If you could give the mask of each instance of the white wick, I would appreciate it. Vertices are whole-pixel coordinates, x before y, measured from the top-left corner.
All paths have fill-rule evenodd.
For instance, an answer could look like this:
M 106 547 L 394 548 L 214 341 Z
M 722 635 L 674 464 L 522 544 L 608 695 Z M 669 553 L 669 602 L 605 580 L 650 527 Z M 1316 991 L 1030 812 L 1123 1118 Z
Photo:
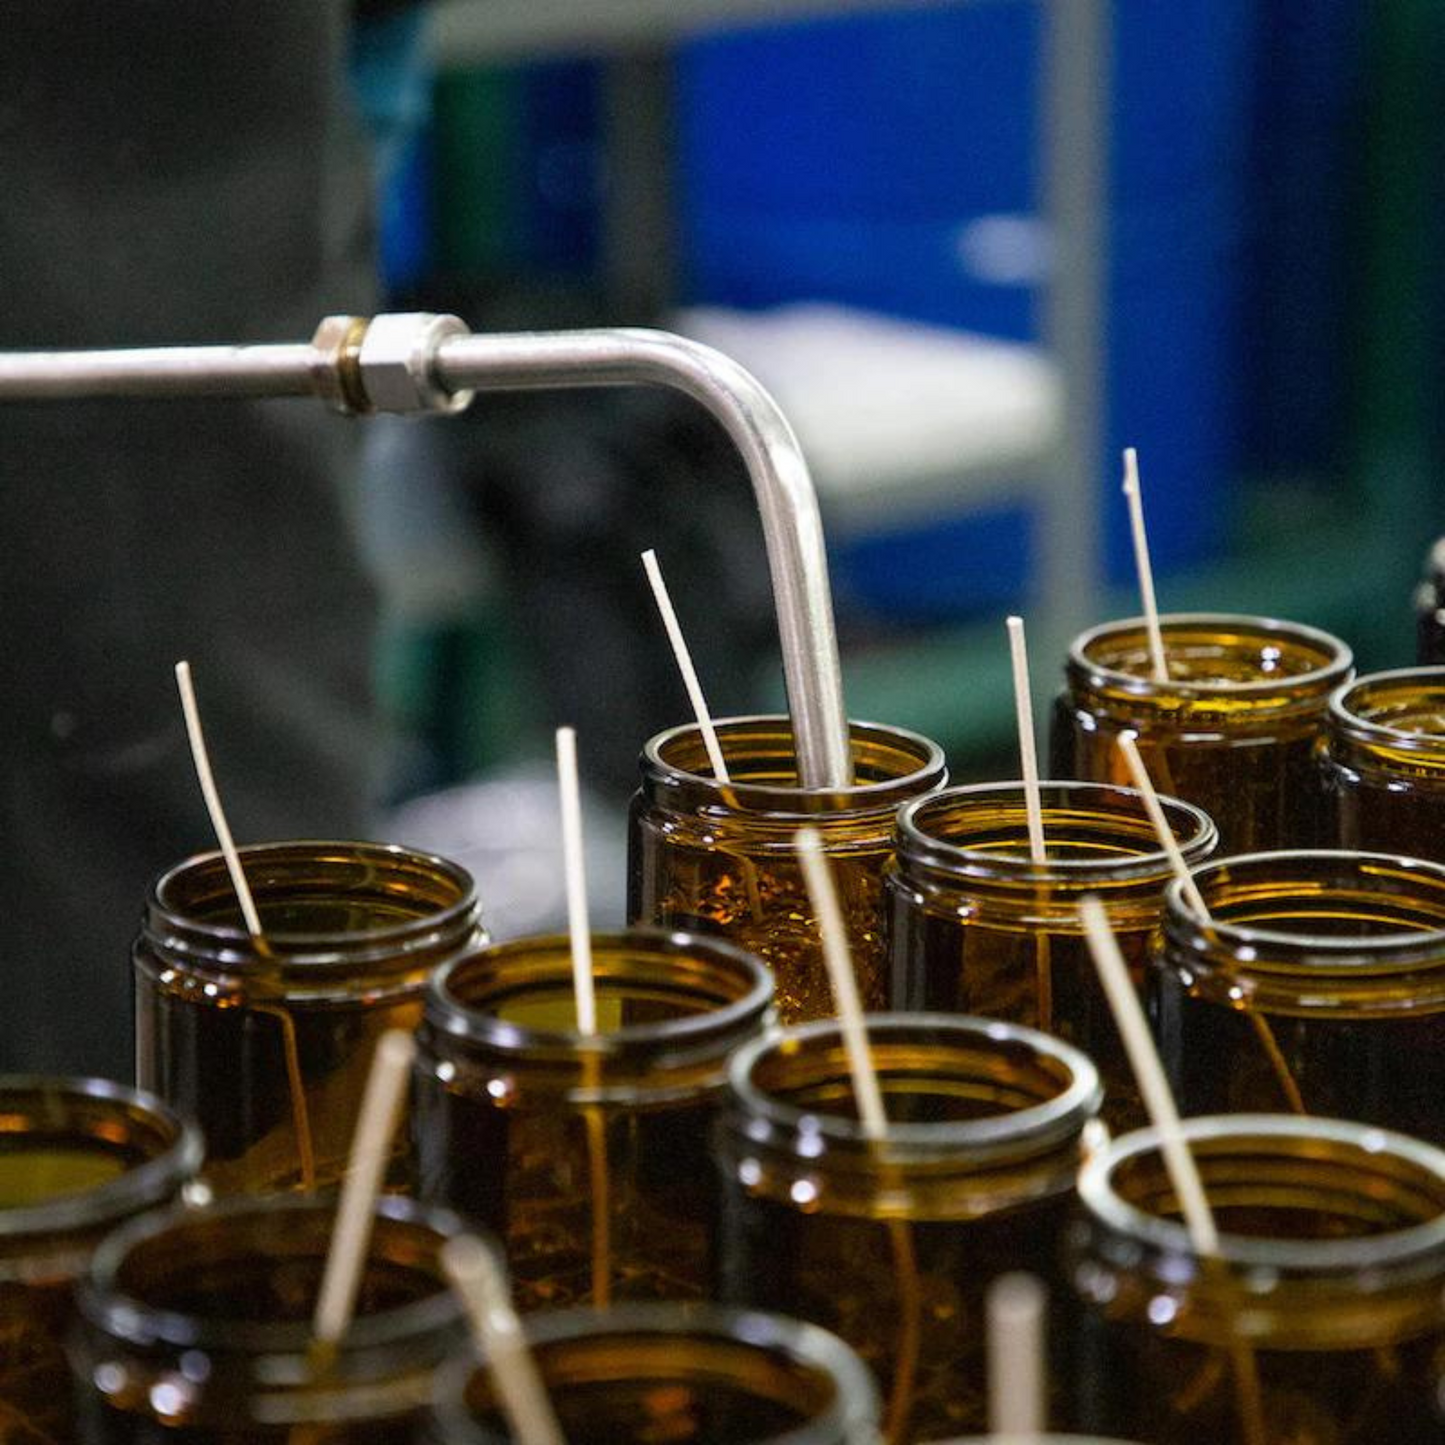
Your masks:
M 499 1404 L 519 1445 L 564 1445 L 564 1437 L 511 1300 L 503 1269 L 492 1250 L 473 1235 L 460 1235 L 448 1240 L 441 1249 L 441 1260 L 454 1290 L 463 1302 L 475 1338 L 482 1351 L 496 1387 Z
M 1159 1135 L 1161 1154 L 1183 1212 L 1185 1225 L 1196 1253 L 1202 1257 L 1217 1257 L 1219 1250 L 1218 1234 L 1200 1176 L 1183 1135 L 1179 1114 L 1125 963 L 1101 902 L 1091 895 L 1080 901 L 1079 912 L 1089 947 L 1151 1119 Z
M 1040 866 L 1048 862 L 1043 829 L 1041 797 L 1024 624 L 1021 617 L 1009 616 L 1006 622 L 1011 654 L 1016 712 L 1030 854 L 1033 863 Z
M 1127 503 L 1154 682 L 1168 682 L 1169 674 L 1163 644 L 1144 519 L 1136 450 L 1131 447 L 1123 451 L 1124 475 L 1123 490 Z
M 1138 749 L 1134 734 L 1125 732 L 1118 736 L 1117 745 L 1126 762 L 1135 785 L 1141 794 L 1146 811 L 1183 893 L 1187 904 L 1206 923 L 1211 921 L 1210 912 L 1184 858 L 1175 836 L 1166 819 L 1158 796 Z
M 416 1050 L 412 1034 L 392 1029 L 379 1038 L 363 1098 L 314 1317 L 313 1334 L 318 1342 L 334 1343 L 344 1335 L 353 1314 L 375 1217 L 375 1207 L 405 1095 L 409 1070 Z
M 869 1139 L 880 1140 L 887 1136 L 887 1121 L 880 1090 L 867 1039 L 862 1007 L 854 974 L 843 916 L 819 835 L 813 827 L 803 827 L 795 835 L 795 846 L 811 903 L 818 920 L 825 963 L 842 1032 L 863 1131 Z
M 714 724 L 654 550 L 649 548 L 640 555 L 698 724 L 715 778 L 727 784 L 730 779 Z
M 262 939 L 263 930 L 222 805 L 214 779 L 203 734 L 189 663 L 185 660 L 175 663 L 175 675 L 180 694 L 191 753 L 203 796 L 248 932 L 253 939 Z
M 585 1036 L 597 1034 L 596 1010 L 588 909 L 575 729 L 563 727 L 556 730 L 556 751 L 560 798 L 565 881 L 577 1024 L 578 1032 Z
M 1047 1294 L 1039 1280 L 1030 1274 L 1013 1271 L 994 1280 L 987 1291 L 988 1349 L 988 1415 L 990 1432 L 998 1436 L 1032 1437 L 1043 1430 L 1046 1422 L 1045 1397 L 1046 1391 L 1044 1326 Z

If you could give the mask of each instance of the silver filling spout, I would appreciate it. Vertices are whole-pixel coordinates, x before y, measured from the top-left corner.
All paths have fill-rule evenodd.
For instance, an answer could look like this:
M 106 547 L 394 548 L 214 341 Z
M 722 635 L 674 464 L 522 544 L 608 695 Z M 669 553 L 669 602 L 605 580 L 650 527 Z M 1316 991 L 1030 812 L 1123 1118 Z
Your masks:
M 657 384 L 681 391 L 706 407 L 726 429 L 751 475 L 769 558 L 800 783 L 808 789 L 841 789 L 852 783 L 851 757 L 823 536 L 814 487 L 795 436 L 774 400 L 747 371 L 720 352 L 664 331 L 629 329 L 475 335 L 456 317 L 418 314 L 325 318 L 310 344 L 186 347 L 84 352 L 0 353 L 0 401 L 125 397 L 238 397 L 317 396 L 343 413 L 452 413 L 466 408 L 476 391 Z

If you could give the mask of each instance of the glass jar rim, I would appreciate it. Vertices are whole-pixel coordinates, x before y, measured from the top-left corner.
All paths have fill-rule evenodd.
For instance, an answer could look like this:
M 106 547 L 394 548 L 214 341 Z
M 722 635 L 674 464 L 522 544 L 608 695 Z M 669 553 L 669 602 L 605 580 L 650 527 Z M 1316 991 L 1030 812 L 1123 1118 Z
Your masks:
M 266 931 L 285 967 L 321 967 L 339 962 L 348 949 L 361 945 L 378 952 L 403 951 L 421 934 L 429 937 L 464 927 L 478 908 L 475 880 L 462 866 L 444 857 L 400 844 L 359 840 L 295 839 L 244 845 L 238 849 L 243 867 L 296 855 L 352 852 L 375 864 L 405 860 L 432 870 L 456 885 L 458 897 L 451 902 L 398 922 L 351 933 L 340 931 Z M 256 955 L 254 941 L 244 924 L 205 919 L 184 912 L 173 897 L 182 880 L 203 868 L 226 868 L 223 855 L 214 849 L 191 855 L 165 870 L 153 881 L 147 897 L 147 913 L 165 920 L 170 926 L 206 936 L 230 960 L 240 963 Z
M 1284 947 L 1312 952 L 1311 967 L 1321 972 L 1337 971 L 1343 975 L 1360 975 L 1360 958 L 1396 952 L 1418 957 L 1417 963 L 1445 962 L 1445 929 L 1403 930 L 1352 937 L 1268 928 L 1212 917 L 1206 924 L 1184 899 L 1182 882 L 1174 879 L 1165 890 L 1165 929 L 1182 924 L 1202 940 L 1216 938 L 1234 947 L 1252 949 L 1251 968 L 1267 973 L 1272 961 L 1257 950 Z M 1288 849 L 1256 852 L 1212 859 L 1191 869 L 1191 876 L 1203 895 L 1211 874 L 1224 869 L 1281 870 L 1304 863 L 1319 862 L 1347 869 L 1380 865 L 1417 871 L 1445 886 L 1445 864 L 1396 854 L 1339 849 Z
M 77 1305 L 84 1319 L 110 1336 L 147 1349 L 158 1343 L 177 1349 L 202 1348 L 234 1350 L 253 1355 L 304 1357 L 314 1341 L 311 1320 L 273 1321 L 233 1320 L 155 1305 L 119 1288 L 119 1275 L 132 1251 L 176 1228 L 201 1227 L 211 1222 L 289 1214 L 323 1214 L 334 1220 L 337 1203 L 326 1195 L 233 1195 L 200 1206 L 184 1205 L 148 1212 L 120 1227 L 101 1242 L 77 1291 Z M 464 1319 L 460 1302 L 443 1280 L 435 1293 L 400 1306 L 353 1318 L 339 1347 L 342 1357 L 361 1354 L 452 1328 Z M 444 1240 L 469 1231 L 469 1226 L 452 1211 L 394 1194 L 382 1194 L 375 1203 L 376 1217 L 427 1228 Z
M 748 980 L 744 994 L 715 1008 L 675 1018 L 636 1023 L 586 1036 L 577 1029 L 544 1028 L 516 1023 L 465 1003 L 450 992 L 455 975 L 484 961 L 519 952 L 558 958 L 557 976 L 571 979 L 570 939 L 564 934 L 537 935 L 492 943 L 441 966 L 433 973 L 427 988 L 425 1012 L 426 1022 L 449 1035 L 485 1045 L 511 1055 L 543 1051 L 573 1055 L 613 1056 L 632 1050 L 672 1044 L 683 1050 L 729 1034 L 753 1017 L 765 1014 L 773 1000 L 773 973 L 758 957 L 723 938 L 671 929 L 637 925 L 624 930 L 591 933 L 594 963 L 608 952 L 644 952 L 660 957 L 697 956 L 735 968 Z
M 906 804 L 898 814 L 899 851 L 926 865 L 980 880 L 1003 877 L 1025 881 L 1056 876 L 1082 885 L 1094 880 L 1145 879 L 1172 876 L 1169 857 L 1158 843 L 1148 851 L 1114 858 L 1050 858 L 1042 865 L 1034 863 L 1025 848 L 1018 854 L 1002 854 L 947 841 L 928 831 L 921 816 L 936 807 L 1015 794 L 1023 805 L 1024 783 L 1010 780 L 945 788 Z M 1140 791 L 1123 785 L 1081 780 L 1044 780 L 1039 783 L 1045 819 L 1051 806 L 1049 793 L 1065 797 L 1078 795 L 1082 810 L 1089 800 L 1126 799 L 1137 802 L 1141 819 L 1148 824 Z M 1198 806 L 1173 796 L 1159 794 L 1160 805 L 1170 822 L 1183 818 L 1193 825 L 1193 832 L 1179 841 L 1180 850 L 1208 855 L 1219 839 L 1213 820 Z M 1116 816 L 1101 808 L 1089 814 L 1090 821 L 1106 822 Z
M 851 1347 L 837 1336 L 815 1324 L 779 1314 L 707 1301 L 686 1302 L 625 1301 L 603 1310 L 576 1308 L 540 1311 L 524 1316 L 523 1327 L 529 1344 L 536 1347 L 599 1336 L 676 1336 L 709 1338 L 786 1356 L 837 1381 L 834 1401 L 822 1414 L 798 1427 L 772 1437 L 767 1445 L 832 1445 L 835 1440 L 859 1445 L 878 1420 L 880 1405 L 876 1380 Z M 453 1356 L 438 1372 L 437 1399 L 463 1400 L 465 1384 L 479 1364 L 474 1353 Z M 469 1435 L 457 1437 L 457 1445 L 489 1440 L 467 1417 L 463 1406 L 447 1424 L 464 1429 L 471 1424 Z
M 726 784 L 709 774 L 693 772 L 670 763 L 664 755 L 667 748 L 682 739 L 702 736 L 696 723 L 679 724 L 645 741 L 642 753 L 644 780 L 652 775 L 661 780 L 684 784 L 715 796 L 728 811 L 813 817 L 821 806 L 829 811 L 864 813 L 895 805 L 901 797 L 910 797 L 931 778 L 945 773 L 946 758 L 941 746 L 919 733 L 889 724 L 851 720 L 848 724 L 850 741 L 875 739 L 894 742 L 912 751 L 919 761 L 911 771 L 893 778 L 841 788 L 811 789 L 795 786 L 730 781 Z M 784 714 L 760 714 L 713 719 L 721 744 L 730 732 L 746 728 L 770 727 L 780 736 L 791 735 L 792 719 Z
M 198 1126 L 153 1094 L 100 1078 L 16 1074 L 0 1076 L 0 1107 L 8 1094 L 41 1094 L 81 1101 L 105 1100 L 150 1116 L 174 1134 L 171 1143 L 155 1156 L 99 1186 L 38 1204 L 0 1211 L 0 1243 L 20 1242 L 26 1237 L 92 1229 L 109 1224 L 165 1202 L 199 1171 L 204 1157 L 204 1139 Z
M 1226 1265 L 1300 1275 L 1334 1275 L 1409 1263 L 1423 1255 L 1445 1250 L 1445 1211 L 1445 1207 L 1432 1219 L 1385 1233 L 1346 1238 L 1294 1240 L 1219 1232 L 1219 1259 Z M 1445 1194 L 1445 1150 L 1400 1133 L 1364 1123 L 1311 1116 L 1242 1113 L 1227 1115 L 1199 1115 L 1181 1121 L 1184 1139 L 1190 1146 L 1217 1140 L 1324 1140 L 1356 1149 L 1365 1157 L 1390 1153 L 1440 1180 Z M 1132 1158 L 1162 1151 L 1160 1130 L 1151 1126 L 1114 1138 L 1084 1161 L 1078 1175 L 1078 1196 L 1082 1207 L 1112 1231 L 1170 1255 L 1197 1257 L 1186 1223 L 1168 1219 L 1136 1207 L 1114 1190 L 1111 1180 L 1115 1169 Z
M 933 1012 L 890 1012 L 865 1014 L 864 1023 L 871 1040 L 925 1033 L 951 1035 L 961 1042 L 1023 1045 L 1068 1070 L 1070 1082 L 1058 1094 L 1037 1104 L 980 1119 L 890 1123 L 885 1141 L 877 1141 L 866 1132 L 861 1119 L 799 1107 L 761 1088 L 751 1076 L 763 1059 L 793 1041 L 807 1043 L 826 1038 L 842 1039 L 842 1026 L 837 1019 L 819 1019 L 777 1030 L 746 1043 L 733 1053 L 727 1071 L 732 1108 L 790 1135 L 812 1134 L 833 1147 L 859 1151 L 892 1163 L 966 1153 L 983 1164 L 1002 1156 L 1042 1153 L 1079 1135 L 1101 1105 L 1103 1089 L 1095 1063 L 1079 1050 L 1061 1040 L 1024 1025 L 979 1016 Z
M 1422 759 L 1445 755 L 1445 732 L 1423 734 L 1393 727 L 1356 710 L 1362 695 L 1376 689 L 1420 683 L 1430 684 L 1440 695 L 1442 709 L 1445 709 L 1445 666 L 1394 669 L 1358 676 L 1341 684 L 1331 695 L 1328 705 L 1328 717 L 1332 732 L 1364 745 L 1381 745 L 1423 755 Z
M 1094 626 L 1077 635 L 1070 644 L 1067 661 L 1069 671 L 1102 682 L 1141 701 L 1172 695 L 1188 700 L 1209 701 L 1219 698 L 1267 699 L 1285 689 L 1306 688 L 1312 691 L 1334 686 L 1353 667 L 1353 652 L 1340 638 L 1313 626 L 1259 615 L 1204 612 L 1162 614 L 1158 620 L 1166 636 L 1171 629 L 1216 628 L 1296 641 L 1321 653 L 1328 659 L 1321 665 L 1293 675 L 1228 684 L 1195 682 L 1187 679 L 1171 679 L 1162 684 L 1146 674 L 1128 672 L 1102 665 L 1089 655 L 1090 648 L 1113 635 L 1130 630 L 1143 630 L 1146 625 L 1143 616 L 1112 620 Z

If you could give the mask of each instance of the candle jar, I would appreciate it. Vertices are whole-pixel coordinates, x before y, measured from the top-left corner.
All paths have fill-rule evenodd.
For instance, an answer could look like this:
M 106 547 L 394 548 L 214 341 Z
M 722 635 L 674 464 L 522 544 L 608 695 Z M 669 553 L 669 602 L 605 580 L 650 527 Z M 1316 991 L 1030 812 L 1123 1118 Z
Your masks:
M 1100 899 L 1138 986 L 1143 987 L 1150 935 L 1158 925 L 1172 871 L 1137 791 L 1103 784 L 1046 782 L 1039 789 L 1048 861 L 1035 866 L 1029 852 L 1024 790 L 1015 782 L 951 788 L 908 805 L 899 813 L 896 863 L 886 876 L 891 964 L 897 1002 L 906 1008 L 979 1014 L 1031 1025 L 1078 1046 L 1095 1062 L 1105 1085 L 1105 1119 L 1117 1130 L 1146 1121 L 1130 1067 L 1089 953 L 1077 912 L 1080 899 L 1090 893 Z M 1212 822 L 1196 807 L 1163 797 L 1160 804 L 1187 863 L 1196 865 L 1210 855 L 1217 840 Z
M 598 1032 L 589 1038 L 577 1033 L 570 948 L 565 936 L 533 938 L 491 946 L 441 969 L 429 988 L 415 1072 L 413 1121 L 421 1194 L 480 1220 L 504 1242 L 519 1308 L 703 1296 L 709 1276 L 718 1193 L 707 1156 L 707 1131 L 722 1096 L 728 1054 L 771 1024 L 771 976 L 758 960 L 721 940 L 639 929 L 591 938 Z
M 1314 628 L 1262 618 L 1198 613 L 1160 618 L 1170 681 L 1153 681 L 1144 620 L 1115 621 L 1085 632 L 1073 642 L 1066 667 L 1066 686 L 1055 706 L 1051 743 L 1053 775 L 1127 784 L 1131 777 L 1116 744 L 1121 732 L 1133 732 L 1155 787 L 1201 807 L 1215 822 L 1224 849 L 1237 853 L 1320 842 L 1320 791 L 1312 756 L 1331 692 L 1352 675 L 1352 653 L 1342 641 Z
M 1150 989 L 1159 1048 L 1183 1114 L 1292 1110 L 1353 1118 L 1445 1143 L 1445 866 L 1391 856 L 1319 850 L 1270 853 L 1218 860 L 1193 874 L 1212 919 L 1207 924 L 1185 905 L 1177 887 L 1171 889 Z
M 1424 858 L 1445 859 L 1445 667 L 1393 671 L 1366 676 L 1337 691 L 1330 701 L 1326 733 L 1318 749 L 1324 790 L 1335 825 L 1328 841 L 1349 848 L 1383 850 Z
M 1164 1445 L 1272 1445 L 1286 1441 L 1355 1445 L 1423 1445 L 1445 1439 L 1445 1153 L 1402 1135 L 1355 1123 L 1265 1115 L 1190 1118 L 1183 1127 L 1220 1232 L 1218 1257 L 1202 1260 L 1190 1242 L 1152 1129 L 1126 1135 L 1088 1161 L 1079 1178 L 1081 1218 L 1070 1231 L 1066 1254 L 1083 1305 L 1083 1366 L 1074 1376 L 1082 1425 Z
M 202 1146 L 199 1131 L 152 1098 L 103 1080 L 0 1075 L 0 1439 L 24 1444 L 73 1439 L 68 1368 L 62 1345 L 73 1318 L 73 1285 L 99 1241 L 115 1226 L 150 1208 L 173 1200 L 201 1166 Z
M 337 1181 L 344 1169 L 376 1040 L 388 1029 L 412 1029 L 420 1018 L 425 980 L 432 969 L 485 940 L 472 879 L 453 863 L 402 848 L 368 843 L 290 842 L 243 848 L 240 856 L 262 922 L 263 945 L 248 935 L 221 855 L 196 856 L 163 875 L 153 886 L 133 954 L 136 994 L 137 1070 L 140 1083 L 200 1122 L 207 1142 L 206 1177 L 218 1193 L 312 1188 Z M 397 1159 L 395 1183 L 405 1179 L 404 1159 Z
M 426 1416 L 437 1366 L 466 1339 L 466 1327 L 439 1260 L 441 1245 L 464 1228 L 459 1218 L 394 1195 L 379 1198 L 352 1321 L 338 1345 L 323 1352 L 312 1341 L 311 1324 L 336 1215 L 335 1204 L 320 1196 L 238 1196 L 198 1210 L 154 1211 L 113 1235 L 98 1250 L 78 1294 L 81 1327 L 71 1348 L 78 1402 L 89 1445 L 134 1445 L 165 1440 L 194 1445 L 324 1442 L 328 1445 L 411 1445 Z
M 877 1387 L 859 1358 L 839 1339 L 815 1327 L 779 1316 L 707 1306 L 633 1304 L 606 1311 L 574 1310 L 548 1312 L 528 1318 L 526 1330 L 536 1363 L 568 1445 L 865 1445 L 877 1445 Z M 431 1439 L 438 1445 L 506 1445 L 515 1438 L 502 1424 L 490 1376 L 467 1358 L 449 1364 L 440 1380 Z
M 1002 1021 L 930 1014 L 881 1014 L 867 1018 L 869 1045 L 890 1123 L 885 1141 L 871 1140 L 858 1119 L 842 1033 L 834 1020 L 796 1026 L 739 1050 L 729 1071 L 730 1099 L 715 1133 L 724 1186 L 720 1297 L 733 1304 L 787 1311 L 833 1331 L 859 1352 L 878 1378 L 884 1395 L 887 1438 L 895 1445 L 985 1427 L 985 1292 L 994 1276 L 1018 1269 L 1057 1282 L 1056 1245 L 1073 1197 L 1074 1177 L 1101 1100 L 1097 1070 L 1083 1054 L 1047 1035 Z
M 902 729 L 858 723 L 849 726 L 856 785 L 842 790 L 806 790 L 798 786 L 791 725 L 787 718 L 757 717 L 719 722 L 718 736 L 732 782 L 724 785 L 711 774 L 701 733 L 695 726 L 679 727 L 650 740 L 642 753 L 642 785 L 632 804 L 629 839 L 628 917 L 635 921 L 721 935 L 763 958 L 774 971 L 778 1012 L 785 1022 L 833 1014 L 817 923 L 795 854 L 795 832 L 805 824 L 817 828 L 831 866 L 847 928 L 864 1008 L 882 1007 L 888 999 L 883 921 L 883 868 L 892 855 L 894 816 L 899 805 L 941 787 L 947 775 L 938 745 Z

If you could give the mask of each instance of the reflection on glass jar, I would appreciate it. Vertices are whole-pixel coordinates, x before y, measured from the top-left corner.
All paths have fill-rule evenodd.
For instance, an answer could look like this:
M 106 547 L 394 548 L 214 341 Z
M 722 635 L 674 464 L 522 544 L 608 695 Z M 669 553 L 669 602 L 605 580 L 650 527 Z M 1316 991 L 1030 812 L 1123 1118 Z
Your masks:
M 599 1032 L 590 1038 L 576 1032 L 570 945 L 562 935 L 497 944 L 439 971 L 429 990 L 415 1076 L 413 1123 L 422 1195 L 478 1218 L 503 1241 L 521 1309 L 632 1299 L 701 1298 L 708 1282 L 718 1190 L 707 1156 L 707 1131 L 721 1100 L 729 1052 L 762 1032 L 772 1020 L 770 975 L 759 961 L 722 940 L 641 929 L 591 939 Z
M 1156 967 L 1150 971 L 1151 1007 L 1162 1056 L 1184 1114 L 1288 1110 L 1353 1118 L 1445 1143 L 1445 866 L 1386 855 L 1321 850 L 1268 853 L 1218 860 L 1193 873 L 1213 920 L 1207 924 L 1185 906 L 1178 888 L 1170 888 Z
M 24 1444 L 73 1439 L 68 1368 L 62 1347 L 73 1317 L 73 1284 L 107 1231 L 149 1208 L 172 1201 L 201 1166 L 202 1146 L 199 1131 L 154 1098 L 103 1080 L 0 1075 L 0 1439 Z
M 1334 826 L 1327 841 L 1348 848 L 1389 851 L 1416 857 L 1445 859 L 1445 667 L 1380 673 L 1364 677 L 1337 691 L 1330 701 L 1327 730 L 1319 751 L 1324 790 Z
M 425 1418 L 437 1366 L 467 1338 L 460 1307 L 447 1285 L 438 1254 L 443 1243 L 464 1228 L 456 1217 L 393 1195 L 380 1198 L 351 1324 L 337 1348 L 324 1354 L 313 1345 L 311 1324 L 335 1218 L 335 1203 L 309 1196 L 235 1197 L 204 1209 L 153 1212 L 113 1235 L 98 1250 L 78 1296 L 82 1324 L 72 1350 L 77 1396 L 90 1445 L 133 1445 L 162 1440 L 193 1445 L 294 1445 L 324 1441 L 328 1445 L 410 1445 Z
M 1074 1376 L 1083 1425 L 1166 1445 L 1272 1445 L 1285 1441 L 1308 1445 L 1424 1445 L 1445 1438 L 1445 1153 L 1401 1135 L 1341 1121 L 1262 1115 L 1191 1118 L 1184 1127 L 1220 1231 L 1219 1259 L 1202 1261 L 1190 1244 L 1152 1129 L 1125 1136 L 1092 1158 L 1080 1175 L 1081 1218 L 1069 1233 L 1068 1254 L 1075 1287 L 1084 1302 L 1084 1367 Z
M 1101 1102 L 1097 1072 L 1080 1052 L 1041 1033 L 999 1021 L 929 1014 L 882 1014 L 867 1019 L 869 1043 L 890 1123 L 886 1141 L 869 1140 L 858 1119 L 840 1026 L 828 1021 L 800 1025 L 740 1050 L 730 1069 L 730 1100 L 717 1131 L 717 1152 L 724 1179 L 721 1297 L 735 1304 L 788 1311 L 836 1332 L 861 1354 L 881 1381 L 889 1441 L 925 1440 L 985 1426 L 984 1296 L 993 1277 L 1017 1269 L 1057 1281 L 1056 1246 L 1071 1201 L 1086 1130 Z
M 1171 869 L 1136 790 L 1100 784 L 1045 782 L 1040 789 L 1048 862 L 1038 867 L 1030 859 L 1023 788 L 1012 782 L 949 789 L 909 805 L 899 812 L 897 862 L 887 875 L 891 968 L 897 1005 L 905 1008 L 964 1012 L 1011 1020 L 1042 1029 L 1080 1047 L 1097 1064 L 1105 1085 L 1105 1118 L 1113 1128 L 1134 1127 L 1146 1121 L 1131 1071 L 1088 951 L 1078 916 L 1079 900 L 1090 893 L 1100 899 L 1137 983 L 1143 985 L 1150 933 L 1158 926 Z M 1191 867 L 1208 857 L 1217 839 L 1212 822 L 1197 808 L 1163 797 L 1163 813 Z
M 1200 806 L 1216 823 L 1223 848 L 1234 853 L 1320 842 L 1320 791 L 1312 754 L 1331 692 L 1352 675 L 1352 653 L 1343 642 L 1314 628 L 1257 617 L 1199 614 L 1161 617 L 1170 681 L 1153 681 L 1143 619 L 1116 621 L 1085 632 L 1073 642 L 1066 667 L 1066 685 L 1054 708 L 1050 771 L 1056 776 L 1125 783 L 1131 780 L 1116 743 L 1124 730 L 1137 734 L 1139 751 L 1158 790 Z
M 877 1445 L 878 1398 L 875 1384 L 858 1357 L 835 1336 L 790 1318 L 721 1308 L 634 1304 L 607 1311 L 556 1311 L 530 1317 L 525 1330 L 567 1445 L 851 1445 Z M 466 1360 L 457 1360 L 442 1373 L 431 1438 L 435 1445 L 505 1445 L 514 1438 L 502 1423 L 488 1373 Z
M 761 957 L 775 973 L 779 1014 L 787 1022 L 833 1014 L 817 925 L 794 851 L 795 833 L 805 823 L 818 829 L 837 886 L 865 1007 L 882 1007 L 888 998 L 883 930 L 883 868 L 892 856 L 894 817 L 899 805 L 938 788 L 947 780 L 943 756 L 936 744 L 902 729 L 859 723 L 849 725 L 856 785 L 842 790 L 806 790 L 798 786 L 791 725 L 787 718 L 761 717 L 721 721 L 716 727 L 732 782 L 723 785 L 711 775 L 701 734 L 695 726 L 677 728 L 650 740 L 643 751 L 641 787 L 633 802 L 630 819 L 628 917 L 635 921 L 721 935 Z
M 218 853 L 192 858 L 159 878 L 152 890 L 133 957 L 136 982 L 137 1070 L 141 1084 L 200 1121 L 207 1143 L 206 1177 L 219 1192 L 309 1188 L 337 1181 L 344 1167 L 376 1041 L 387 1029 L 415 1027 L 429 971 L 485 939 L 471 877 L 454 863 L 401 848 L 369 843 L 293 842 L 242 848 L 240 857 L 263 924 L 265 947 L 259 948 L 246 931 L 223 860 Z

